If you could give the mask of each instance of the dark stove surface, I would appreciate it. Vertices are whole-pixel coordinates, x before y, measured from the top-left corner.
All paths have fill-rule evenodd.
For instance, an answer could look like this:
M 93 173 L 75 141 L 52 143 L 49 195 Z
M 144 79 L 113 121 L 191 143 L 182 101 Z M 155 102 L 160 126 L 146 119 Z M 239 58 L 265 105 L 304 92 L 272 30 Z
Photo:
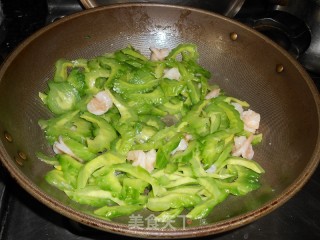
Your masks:
M 7 240 L 14 240 L 18 239 L 31 240 L 56 240 L 60 239 L 77 240 L 127 239 L 128 237 L 116 235 L 99 231 L 83 226 L 68 219 L 48 208 L 40 203 L 27 193 L 19 186 L 15 182 L 0 165 L 0 239 Z M 320 239 L 320 166 L 316 171 L 308 182 L 299 193 L 285 204 L 273 212 L 262 218 L 250 224 L 232 231 L 213 236 L 204 237 L 200 239 L 215 239 L 219 240 L 236 239 L 286 240 L 305 239 Z M 82 10 L 77 0 L 50 0 L 46 1 L 18 0 L 1 0 L 6 17 L 1 28 L 5 30 L 0 37 L 0 62 L 23 40 L 38 29 L 57 18 Z M 320 88 L 320 76 L 311 74 L 319 90 Z

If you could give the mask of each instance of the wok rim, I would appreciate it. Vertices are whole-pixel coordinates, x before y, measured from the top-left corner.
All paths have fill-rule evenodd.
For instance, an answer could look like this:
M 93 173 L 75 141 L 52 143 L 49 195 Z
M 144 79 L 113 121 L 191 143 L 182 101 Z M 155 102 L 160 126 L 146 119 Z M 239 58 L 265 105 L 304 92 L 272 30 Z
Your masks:
M 266 203 L 261 207 L 255 210 L 224 220 L 202 226 L 182 228 L 180 229 L 161 229 L 131 228 L 126 224 L 106 221 L 68 207 L 52 197 L 48 195 L 30 180 L 19 168 L 11 159 L 4 147 L 3 140 L 1 140 L 0 149 L 0 160 L 13 178 L 20 186 L 36 199 L 53 210 L 66 217 L 94 228 L 108 232 L 135 237 L 150 238 L 181 238 L 207 236 L 224 232 L 246 225 L 266 215 L 281 206 L 294 196 L 307 182 L 313 174 L 319 163 L 320 157 L 320 127 L 318 127 L 317 142 L 309 162 L 296 180 L 289 185 L 278 197 Z M 40 29 L 23 41 L 5 60 L 0 69 L 0 82 L 6 70 L 14 59 L 33 41 L 46 32 L 61 25 L 70 20 L 78 18 L 84 15 L 93 14 L 107 9 L 137 7 L 156 7 L 181 9 L 208 15 L 215 18 L 219 18 L 234 25 L 237 29 L 241 28 L 252 33 L 262 39 L 273 47 L 274 51 L 278 51 L 287 58 L 300 73 L 308 87 L 315 103 L 317 111 L 318 121 L 318 126 L 320 126 L 320 102 L 319 93 L 313 81 L 310 76 L 302 66 L 288 53 L 274 42 L 255 30 L 245 25 L 227 17 L 208 11 L 190 7 L 166 4 L 142 3 L 124 3 L 120 4 L 114 4 L 106 6 L 102 6 L 92 9 L 88 9 L 65 17 Z

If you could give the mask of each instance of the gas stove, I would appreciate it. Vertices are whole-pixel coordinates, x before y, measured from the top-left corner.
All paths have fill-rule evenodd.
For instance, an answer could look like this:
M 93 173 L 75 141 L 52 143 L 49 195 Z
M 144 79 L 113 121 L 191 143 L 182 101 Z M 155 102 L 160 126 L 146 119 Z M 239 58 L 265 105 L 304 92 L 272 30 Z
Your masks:
M 127 239 L 128 237 L 121 236 L 92 229 L 70 220 L 41 204 L 26 192 L 12 179 L 4 168 L 0 165 L 0 239 L 7 240 L 23 239 L 28 240 L 64 239 L 73 240 L 114 239 Z M 312 177 L 299 193 L 285 204 L 273 212 L 250 224 L 231 231 L 213 236 L 204 237 L 200 239 L 216 239 L 220 240 L 233 239 L 291 239 L 320 239 L 320 197 L 319 193 L 320 185 L 320 168 L 318 168 Z M 85 10 L 78 0 L 43 0 L 39 1 L 33 0 L 1 0 L 2 6 L 0 10 L 0 64 L 16 46 L 33 33 L 42 27 L 58 19 L 73 13 Z M 290 14 L 279 5 L 289 1 L 277 1 L 271 0 L 257 1 L 249 0 L 244 3 L 240 11 L 232 17 L 260 31 L 277 42 L 286 49 L 300 61 L 313 43 L 310 24 L 293 17 L 288 19 L 283 17 Z M 318 71 L 312 71 L 306 64 L 306 68 L 320 91 L 320 76 Z M 202 9 L 208 8 L 208 4 L 201 4 Z M 183 1 L 187 3 L 194 3 L 197 1 Z M 104 1 L 108 3 L 113 1 Z M 207 9 L 213 11 L 215 9 Z

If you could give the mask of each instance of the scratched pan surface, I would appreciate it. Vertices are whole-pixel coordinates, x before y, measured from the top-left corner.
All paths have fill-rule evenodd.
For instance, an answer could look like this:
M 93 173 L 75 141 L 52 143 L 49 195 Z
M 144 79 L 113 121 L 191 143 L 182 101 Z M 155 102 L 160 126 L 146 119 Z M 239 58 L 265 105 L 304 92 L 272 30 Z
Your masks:
M 313 83 L 301 66 L 284 51 L 263 36 L 248 28 L 227 18 L 204 11 L 183 7 L 149 4 L 128 4 L 104 7 L 85 11 L 60 20 L 34 34 L 15 50 L 3 65 L 0 71 L 0 130 L 1 134 L 0 157 L 3 164 L 22 187 L 41 202 L 67 217 L 92 227 L 119 234 L 145 238 L 179 238 L 196 237 L 214 234 L 236 228 L 262 217 L 286 202 L 303 186 L 310 177 L 318 164 L 319 148 L 319 95 Z M 251 103 L 251 108 L 260 113 L 262 117 L 260 130 L 264 135 L 263 143 L 256 147 L 255 158 L 267 171 L 262 177 L 262 188 L 243 197 L 231 197 L 218 207 L 205 220 L 189 222 L 182 215 L 168 226 L 155 226 L 153 230 L 150 220 L 153 213 L 141 210 L 139 220 L 141 228 L 135 228 L 133 216 L 118 218 L 111 222 L 96 218 L 88 213 L 88 209 L 73 203 L 61 192 L 48 185 L 43 178 L 45 174 L 50 168 L 35 157 L 35 151 L 50 151 L 37 122 L 39 118 L 45 118 L 50 115 L 38 99 L 38 93 L 46 88 L 46 81 L 52 77 L 55 61 L 59 58 L 89 58 L 125 47 L 130 44 L 145 54 L 149 54 L 148 48 L 152 46 L 173 48 L 180 43 L 195 43 L 200 53 L 200 63 L 213 73 L 212 81 L 218 84 L 229 94 Z

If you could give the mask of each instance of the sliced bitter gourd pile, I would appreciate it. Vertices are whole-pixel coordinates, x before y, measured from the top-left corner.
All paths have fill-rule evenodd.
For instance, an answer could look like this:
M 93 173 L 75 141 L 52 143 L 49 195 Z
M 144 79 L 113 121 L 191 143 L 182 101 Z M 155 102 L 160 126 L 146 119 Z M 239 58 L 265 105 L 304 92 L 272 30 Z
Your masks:
M 94 214 L 109 219 L 130 214 L 145 208 L 158 213 L 156 220 L 165 221 L 176 218 L 183 210 L 188 209 L 187 218 L 198 219 L 206 217 L 216 205 L 222 202 L 230 195 L 244 195 L 260 187 L 259 178 L 264 171 L 258 163 L 235 154 L 235 138 L 242 137 L 250 147 L 260 142 L 263 135 L 245 130 L 244 123 L 240 113 L 235 106 L 246 109 L 250 107 L 248 103 L 226 95 L 217 85 L 210 85 L 211 73 L 198 64 L 198 54 L 196 46 L 192 44 L 181 44 L 175 48 L 162 60 L 152 61 L 131 46 L 90 60 L 80 59 L 72 61 L 61 59 L 56 62 L 56 69 L 52 80 L 48 82 L 48 89 L 38 95 L 53 114 L 52 118 L 38 121 L 43 130 L 46 138 L 56 153 L 52 157 L 39 152 L 37 157 L 47 163 L 53 165 L 53 169 L 46 174 L 45 178 L 47 182 L 61 190 L 71 199 L 79 203 L 95 207 Z M 107 111 L 97 114 L 88 111 L 88 105 L 101 92 L 111 99 Z M 170 77 L 169 71 L 174 71 L 178 76 Z

